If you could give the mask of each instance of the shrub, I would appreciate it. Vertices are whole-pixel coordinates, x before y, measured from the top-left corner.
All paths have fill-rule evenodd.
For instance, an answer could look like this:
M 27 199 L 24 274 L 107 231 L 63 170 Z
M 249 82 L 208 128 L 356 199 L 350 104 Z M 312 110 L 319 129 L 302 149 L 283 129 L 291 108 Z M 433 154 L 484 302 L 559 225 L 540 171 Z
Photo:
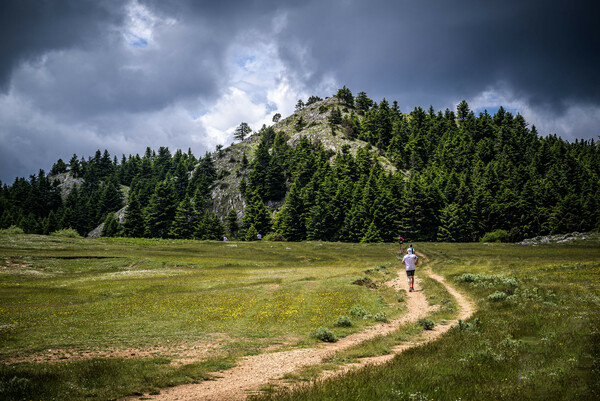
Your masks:
M 334 342 L 336 341 L 335 336 L 328 328 L 324 327 L 320 327 L 320 328 L 316 330 L 313 334 L 314 337 L 319 340 L 325 342 Z
M 373 318 L 374 318 L 375 321 L 380 322 L 388 322 L 388 320 L 386 314 L 383 312 L 378 312 L 380 313 L 376 313 Z
M 71 228 L 66 228 L 68 229 L 62 229 L 55 231 L 50 234 L 52 236 L 60 237 L 75 238 L 82 238 L 81 236 L 75 229 Z
M 350 310 L 350 315 L 354 317 L 361 318 L 368 314 L 367 313 L 367 312 L 362 306 L 358 305 L 354 305 Z
M 12 225 L 8 228 L 0 230 L 0 233 L 3 234 L 12 234 L 10 235 L 24 234 L 24 233 L 23 229 L 17 226 L 13 225 Z
M 489 287 L 490 285 L 504 285 L 512 287 L 517 287 L 519 283 L 518 279 L 515 277 L 505 277 L 501 275 L 490 275 L 480 274 L 466 273 L 454 279 L 458 282 L 473 283 L 477 285 L 485 287 Z M 489 284 L 491 284 L 487 286 L 486 282 Z
M 508 240 L 508 235 L 507 231 L 502 229 L 499 229 L 492 232 L 487 233 L 482 237 L 480 241 L 483 242 L 507 242 Z
M 244 240 L 247 241 L 256 241 L 258 233 L 254 225 L 251 225 L 245 233 Z
M 422 318 L 417 321 L 417 324 L 421 326 L 424 330 L 431 330 L 433 329 L 435 325 L 434 322 L 429 319 L 425 318 Z
M 327 112 L 328 108 L 324 105 L 321 105 L 318 110 L 319 114 L 323 114 L 323 113 Z
M 480 326 L 481 322 L 479 318 L 475 318 L 472 323 L 466 322 L 463 321 L 459 319 L 458 324 L 458 328 L 461 332 L 466 330 L 470 331 L 474 331 Z
M 341 316 L 340 315 L 334 324 L 335 327 L 351 327 L 352 325 L 352 323 L 349 317 L 347 316 Z
M 464 282 L 469 283 L 479 281 L 479 275 L 474 274 L 470 273 L 466 273 L 456 278 L 456 281 L 460 282 Z
M 488 296 L 487 299 L 492 302 L 496 302 L 505 300 L 507 298 L 507 294 L 505 292 L 497 291 Z
M 286 241 L 286 240 L 280 233 L 274 232 L 276 233 L 270 233 L 263 237 L 263 240 L 268 241 Z

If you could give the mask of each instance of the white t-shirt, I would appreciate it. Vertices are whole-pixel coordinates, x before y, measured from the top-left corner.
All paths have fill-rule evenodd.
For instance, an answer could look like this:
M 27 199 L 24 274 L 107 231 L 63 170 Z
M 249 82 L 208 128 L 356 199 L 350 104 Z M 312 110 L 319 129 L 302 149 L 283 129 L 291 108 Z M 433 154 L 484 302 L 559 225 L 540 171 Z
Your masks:
M 406 265 L 406 270 L 415 270 L 415 266 L 416 260 L 419 258 L 414 254 L 406 254 L 403 258 L 402 262 Z

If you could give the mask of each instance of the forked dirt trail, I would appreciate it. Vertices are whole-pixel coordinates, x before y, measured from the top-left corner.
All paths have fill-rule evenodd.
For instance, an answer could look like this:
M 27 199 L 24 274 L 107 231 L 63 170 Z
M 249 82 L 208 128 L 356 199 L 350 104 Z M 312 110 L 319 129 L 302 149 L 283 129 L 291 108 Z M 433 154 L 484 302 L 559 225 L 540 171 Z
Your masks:
M 287 373 L 291 373 L 305 366 L 319 364 L 337 352 L 378 336 L 390 334 L 403 325 L 413 323 L 435 309 L 428 302 L 417 279 L 415 283 L 415 291 L 406 295 L 407 311 L 404 316 L 388 323 L 374 325 L 359 333 L 352 334 L 334 343 L 323 343 L 316 347 L 248 356 L 239 361 L 234 368 L 218 373 L 218 379 L 199 383 L 162 389 L 159 395 L 142 397 L 147 400 L 175 400 L 179 401 L 200 400 L 245 400 L 249 394 L 254 393 L 267 384 L 275 382 L 279 385 L 286 384 L 280 378 Z M 326 377 L 341 374 L 351 369 L 371 364 L 379 364 L 388 361 L 403 350 L 431 341 L 441 336 L 459 319 L 467 319 L 474 311 L 474 305 L 468 299 L 445 282 L 442 277 L 427 270 L 418 271 L 417 275 L 426 274 L 444 285 L 456 299 L 460 309 L 458 318 L 443 326 L 437 325 L 434 330 L 425 332 L 417 341 L 404 344 L 395 348 L 391 354 L 372 358 L 363 358 L 359 363 L 347 365 L 335 371 L 327 371 L 320 377 Z M 399 269 L 398 277 L 385 283 L 397 290 L 409 290 L 403 269 Z M 137 400 L 140 396 L 127 398 L 124 400 Z M 425 256 L 419 253 L 420 258 Z

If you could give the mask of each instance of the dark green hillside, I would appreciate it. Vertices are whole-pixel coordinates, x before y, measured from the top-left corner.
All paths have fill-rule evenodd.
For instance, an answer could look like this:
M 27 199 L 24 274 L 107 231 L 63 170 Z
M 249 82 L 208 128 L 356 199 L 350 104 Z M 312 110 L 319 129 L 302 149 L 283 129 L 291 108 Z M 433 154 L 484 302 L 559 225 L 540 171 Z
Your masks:
M 519 115 L 514 116 L 502 108 L 493 116 L 486 112 L 476 115 L 463 100 L 455 112 L 416 109 L 405 115 L 394 102 L 373 102 L 363 91 L 355 97 L 345 86 L 335 97 L 322 100 L 316 97 L 298 103 L 296 113 L 256 132 L 229 147 L 198 158 L 192 154 L 161 147 L 157 153 L 147 148 L 146 154 L 112 159 L 106 150 L 85 161 L 74 155 L 68 164 L 59 159 L 48 177 L 42 171 L 28 180 L 20 177 L 11 185 L 3 185 L 0 195 L 1 229 L 15 224 L 28 233 L 49 233 L 57 229 L 71 227 L 83 235 L 105 221 L 104 235 L 215 239 L 227 236 L 253 240 L 258 232 L 293 241 L 314 240 L 361 242 L 392 241 L 399 233 L 409 240 L 476 241 L 489 232 L 499 230 L 499 237 L 511 241 L 542 234 L 600 229 L 600 149 L 598 142 L 577 140 L 572 144 L 553 135 L 541 136 Z M 124 206 L 127 193 L 126 213 L 112 214 Z

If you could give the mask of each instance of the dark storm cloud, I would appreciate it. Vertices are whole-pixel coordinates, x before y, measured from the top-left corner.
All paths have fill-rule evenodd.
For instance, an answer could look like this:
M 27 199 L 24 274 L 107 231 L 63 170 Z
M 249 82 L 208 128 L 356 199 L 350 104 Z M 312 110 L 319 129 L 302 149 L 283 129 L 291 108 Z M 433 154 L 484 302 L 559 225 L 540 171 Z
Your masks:
M 442 2 L 375 1 L 358 4 L 354 2 L 305 3 L 290 20 L 285 39 L 280 42 L 291 67 L 302 62 L 285 44 L 297 41 L 308 47 L 314 79 L 332 70 L 349 87 L 378 95 L 394 95 L 399 98 L 410 96 L 412 105 L 425 105 L 450 98 L 468 98 L 497 83 L 507 85 L 516 95 L 537 106 L 559 109 L 572 102 L 600 103 L 600 80 L 597 72 L 600 68 L 599 35 L 594 20 L 600 13 L 596 1 L 522 1 L 500 2 L 464 1 Z
M 0 1 L 0 4 L 0 75 L 0 90 L 6 92 L 12 71 L 21 61 L 38 57 L 47 51 L 68 48 L 97 40 L 105 29 L 106 25 L 119 24 L 123 18 L 122 7 L 122 2 L 116 0 L 112 1 L 77 0 L 52 1 L 36 0 Z
M 4 182 L 49 168 L 58 157 L 68 158 L 74 153 L 88 157 L 97 148 L 108 147 L 112 154 L 143 152 L 146 146 L 194 147 L 193 152 L 201 154 L 214 146 L 216 132 L 222 131 L 245 110 L 256 116 L 263 108 L 274 113 L 273 98 L 281 104 L 309 93 L 326 97 L 345 84 L 355 93 L 365 90 L 372 99 L 398 100 L 403 111 L 418 107 L 453 108 L 462 98 L 491 108 L 507 101 L 546 134 L 555 132 L 568 138 L 597 138 L 600 121 L 600 38 L 593 19 L 600 15 L 600 5 L 591 1 L 518 1 L 488 2 L 472 0 L 444 1 L 366 1 L 340 0 L 270 1 L 57 0 L 5 0 L 0 2 L 0 177 Z M 206 121 L 218 122 L 207 128 L 198 117 L 210 110 L 213 114 Z M 271 92 L 278 90 L 278 95 L 266 99 L 266 82 L 272 82 Z M 222 106 L 227 99 L 239 99 L 236 105 Z M 245 75 L 246 62 L 253 71 L 250 77 Z M 228 107 L 237 113 L 222 112 Z

